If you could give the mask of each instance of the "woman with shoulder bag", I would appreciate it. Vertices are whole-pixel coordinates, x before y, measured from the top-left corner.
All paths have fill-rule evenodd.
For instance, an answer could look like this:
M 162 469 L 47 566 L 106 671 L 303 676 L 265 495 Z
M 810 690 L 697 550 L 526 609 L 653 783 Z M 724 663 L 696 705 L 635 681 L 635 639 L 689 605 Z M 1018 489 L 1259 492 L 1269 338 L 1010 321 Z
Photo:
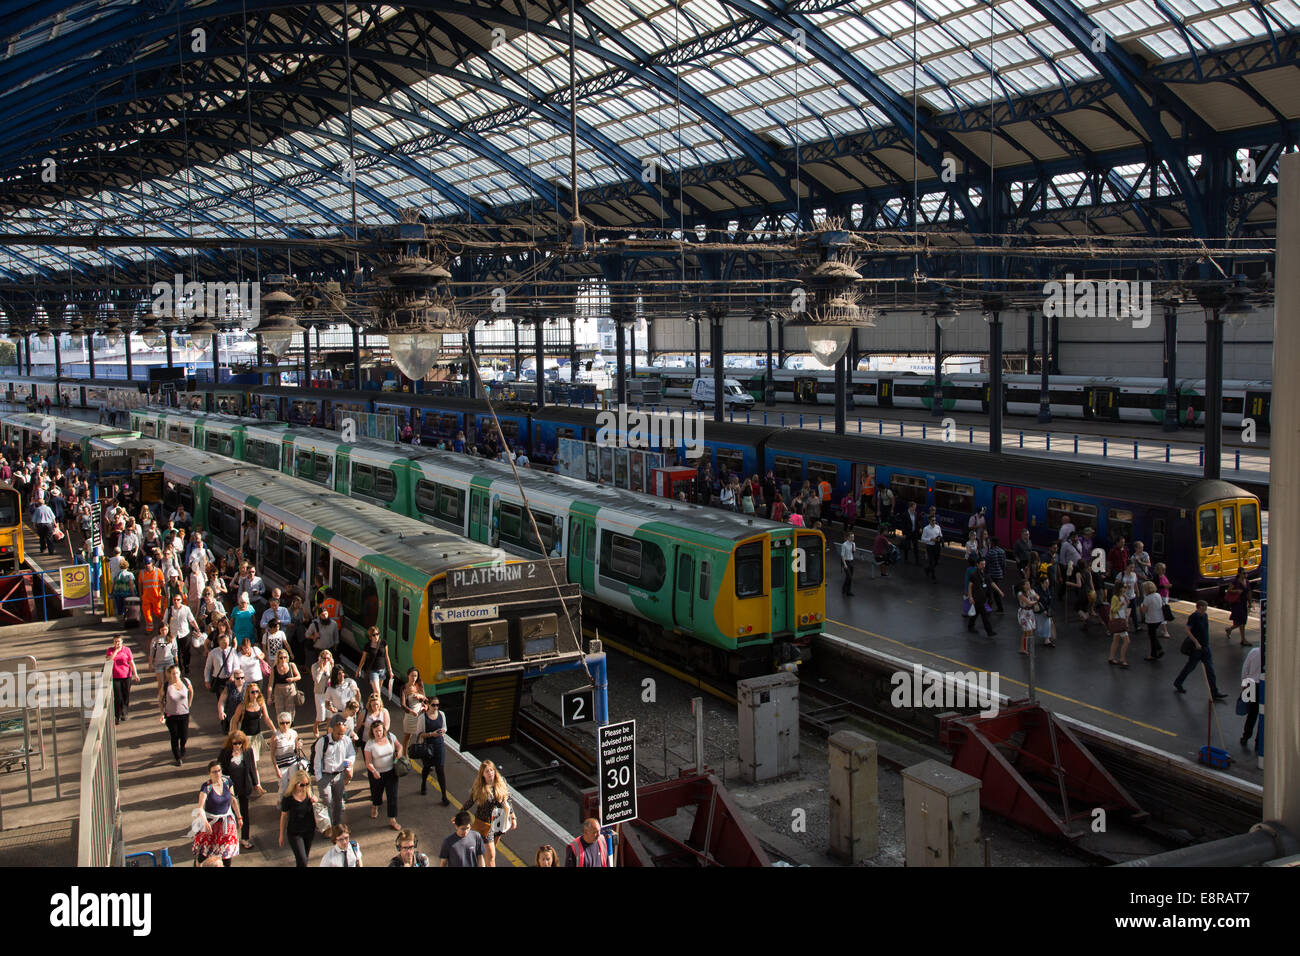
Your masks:
M 287 793 L 280 801 L 280 820 L 278 845 L 283 848 L 287 835 L 297 868 L 306 868 L 309 864 L 309 855 L 316 831 L 313 805 L 317 800 L 311 789 L 311 776 L 306 770 L 297 770 L 292 776 Z
M 394 763 L 402 754 L 402 748 L 394 735 L 390 733 L 382 722 L 378 720 L 369 725 L 370 737 L 364 748 L 365 761 L 368 772 L 372 806 L 370 816 L 377 819 L 379 807 L 387 800 L 387 814 L 389 825 L 394 830 L 402 829 L 396 819 L 397 807 L 398 774 Z
M 1144 659 L 1150 662 L 1159 659 L 1164 653 L 1159 644 L 1159 634 L 1165 623 L 1164 614 L 1165 605 L 1158 591 L 1156 583 L 1152 581 L 1143 581 L 1141 587 L 1143 596 L 1141 603 L 1141 620 L 1146 626 L 1150 644 L 1150 652 Z
M 473 814 L 472 828 L 483 837 L 485 845 L 485 866 L 495 868 L 496 844 L 504 833 L 515 827 L 516 819 L 510 804 L 509 790 L 505 780 L 492 760 L 483 760 L 478 771 L 470 794 L 464 804 L 464 809 Z
M 378 627 L 372 626 L 368 629 L 368 642 L 362 650 L 361 659 L 358 666 L 358 676 L 368 680 L 373 694 L 381 694 L 383 685 L 392 671 L 387 644 L 381 641 Z
M 1166 567 L 1163 562 L 1159 562 L 1154 565 L 1153 572 L 1155 582 L 1163 603 L 1162 613 L 1163 619 L 1161 637 L 1165 639 L 1171 638 L 1167 625 L 1176 619 L 1172 608 L 1169 603 L 1171 592 L 1171 583 L 1166 574 Z
M 232 725 L 244 733 L 249 741 L 248 747 L 254 767 L 260 757 L 263 729 L 274 731 L 261 690 L 255 685 L 246 685 L 247 689 L 232 718 Z M 258 792 L 263 792 L 259 785 Z
M 281 648 L 276 653 L 270 679 L 272 705 L 276 712 L 289 712 L 292 716 L 298 705 L 304 702 L 306 696 L 297 690 L 297 686 L 301 678 L 297 665 L 291 660 L 287 649 Z
M 416 745 L 419 749 L 414 755 L 422 760 L 421 782 L 420 793 L 426 794 L 430 768 L 434 771 L 439 789 L 442 795 L 441 805 L 446 806 L 450 805 L 445 776 L 445 752 L 446 716 L 439 711 L 439 699 L 434 698 L 429 700 L 421 719 L 421 726 Z
M 270 741 L 270 753 L 279 781 L 279 796 L 283 797 L 290 790 L 289 785 L 293 772 L 304 767 L 299 765 L 303 760 L 299 746 L 299 736 L 292 726 L 292 715 L 287 712 L 282 712 L 277 715 L 277 728 Z
M 410 667 L 401 691 L 400 702 L 404 713 L 403 720 L 403 747 L 409 749 L 411 737 L 419 731 L 422 716 L 426 708 L 427 702 L 423 682 L 418 669 Z
M 264 792 L 260 785 L 255 762 L 248 753 L 248 739 L 242 731 L 236 729 L 229 734 L 219 756 L 219 766 L 232 785 L 232 791 L 238 802 L 238 815 L 241 822 L 240 831 L 240 845 L 247 849 L 252 847 L 248 807 L 250 799 L 254 792 Z

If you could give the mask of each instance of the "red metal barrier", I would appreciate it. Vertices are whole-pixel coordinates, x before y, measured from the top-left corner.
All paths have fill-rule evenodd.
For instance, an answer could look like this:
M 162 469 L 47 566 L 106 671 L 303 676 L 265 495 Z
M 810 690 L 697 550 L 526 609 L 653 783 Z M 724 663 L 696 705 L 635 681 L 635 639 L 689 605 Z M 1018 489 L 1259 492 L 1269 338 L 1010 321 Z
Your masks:
M 941 720 L 940 743 L 953 753 L 952 766 L 981 780 L 981 807 L 1045 834 L 1076 839 L 1086 834 L 1095 808 L 1127 813 L 1135 821 L 1148 816 L 1074 735 L 1042 706 L 1025 701 L 1012 704 L 993 717 L 957 716 Z
M 0 577 L 0 626 L 30 622 L 33 618 L 33 611 L 31 599 L 30 573 L 21 573 Z
M 637 791 L 638 820 L 621 826 L 620 865 L 634 867 L 672 866 L 727 867 L 758 867 L 771 865 L 768 857 L 743 822 L 726 789 L 715 776 L 709 774 L 687 776 L 641 787 Z M 694 806 L 695 812 L 689 835 L 683 840 L 669 833 L 655 822 L 672 819 L 681 809 Z M 585 791 L 583 801 L 583 818 L 597 816 L 599 795 L 594 791 Z

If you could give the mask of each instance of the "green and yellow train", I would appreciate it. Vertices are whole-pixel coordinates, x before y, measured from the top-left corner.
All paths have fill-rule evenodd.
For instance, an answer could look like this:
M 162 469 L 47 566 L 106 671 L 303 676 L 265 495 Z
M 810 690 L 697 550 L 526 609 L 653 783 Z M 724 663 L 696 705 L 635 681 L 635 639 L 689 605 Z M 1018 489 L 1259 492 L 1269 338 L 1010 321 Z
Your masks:
M 200 448 L 222 442 L 236 458 L 269 467 L 317 485 L 519 556 L 561 558 L 587 601 L 583 611 L 589 629 L 635 642 L 705 673 L 740 677 L 769 672 L 774 659 L 789 659 L 789 646 L 804 644 L 825 625 L 825 541 L 821 532 L 610 488 L 526 469 L 518 473 L 536 524 L 535 532 L 513 473 L 507 465 L 453 453 L 363 439 L 345 443 L 336 432 L 174 412 L 139 410 L 132 414 L 132 428 Z

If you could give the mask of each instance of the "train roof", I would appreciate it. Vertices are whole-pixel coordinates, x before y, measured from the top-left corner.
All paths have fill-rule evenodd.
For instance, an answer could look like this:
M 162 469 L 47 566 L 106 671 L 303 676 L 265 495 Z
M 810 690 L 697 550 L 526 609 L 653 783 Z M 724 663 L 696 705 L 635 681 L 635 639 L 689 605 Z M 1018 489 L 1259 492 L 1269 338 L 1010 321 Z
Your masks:
M 1250 493 L 1230 483 L 1149 470 L 1136 471 L 1122 466 L 1084 463 L 1074 459 L 1062 462 L 1045 455 L 993 453 L 950 443 L 836 434 L 786 428 L 768 439 L 768 447 L 775 453 L 788 451 L 837 459 L 847 458 L 865 464 L 886 464 L 896 467 L 1045 489 L 1072 487 L 1104 497 L 1169 505 L 1206 501 L 1222 497 L 1254 497 Z
M 788 526 L 765 519 L 663 498 L 531 469 L 518 469 L 519 480 L 527 494 L 548 494 L 592 504 L 604 509 L 629 513 L 646 520 L 687 524 L 694 530 L 714 535 L 725 540 L 739 541 L 760 533 Z M 487 474 L 494 480 L 514 481 L 513 469 L 501 462 L 475 458 L 458 453 L 424 449 L 409 456 L 418 465 L 428 465 L 432 468 L 452 471 L 466 482 L 476 474 Z
M 321 488 L 320 486 L 264 468 L 166 442 L 155 442 L 156 460 L 167 469 L 188 477 L 207 476 L 213 490 L 246 500 L 250 498 L 291 515 L 316 529 L 319 536 L 356 546 L 350 549 L 359 553 L 381 555 L 432 576 L 463 565 L 501 561 L 501 552 L 419 521 Z

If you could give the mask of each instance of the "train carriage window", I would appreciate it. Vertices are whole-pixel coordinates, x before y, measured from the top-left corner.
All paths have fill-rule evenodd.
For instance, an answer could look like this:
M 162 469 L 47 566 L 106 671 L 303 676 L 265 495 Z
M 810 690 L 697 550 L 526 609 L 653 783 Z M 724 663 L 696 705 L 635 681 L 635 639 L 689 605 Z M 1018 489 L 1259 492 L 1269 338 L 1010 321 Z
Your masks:
M 299 541 L 287 538 L 283 542 L 282 557 L 282 569 L 285 577 L 291 583 L 301 580 L 304 567 L 303 553 Z
M 519 506 L 508 502 L 501 502 L 499 512 L 499 526 L 498 530 L 502 539 L 517 544 L 522 543 L 522 525 L 523 521 L 522 510 Z
M 974 509 L 974 490 L 973 486 L 944 481 L 934 481 L 934 504 L 937 509 L 967 514 L 972 513 Z
M 375 471 L 369 466 L 353 462 L 351 482 L 353 493 L 363 495 L 373 495 L 375 486 Z
M 1015 497 L 1013 508 L 1013 521 L 1020 525 L 1027 523 L 1027 495 L 1020 494 Z
M 418 512 L 424 516 L 434 516 L 437 511 L 437 492 L 438 486 L 433 482 L 422 479 L 416 482 L 415 493 L 415 505 Z
M 698 593 L 700 600 L 708 600 L 711 596 L 711 564 L 707 561 L 703 561 L 700 565 L 699 589 Z
M 1235 510 L 1232 503 L 1225 502 L 1222 508 L 1222 520 L 1223 542 L 1225 545 L 1237 543 L 1236 524 L 1236 519 Z
M 803 550 L 805 557 L 805 567 L 797 575 L 797 587 L 801 589 L 815 587 L 821 585 L 823 578 L 824 550 L 822 539 L 817 535 L 798 535 L 798 547 Z
M 642 542 L 625 536 L 606 532 L 605 540 L 610 542 L 608 562 L 602 561 L 602 565 L 607 565 L 609 571 L 612 575 L 632 580 L 639 580 L 641 572 L 641 564 Z
M 371 577 L 337 561 L 334 565 L 334 579 L 335 591 L 342 605 L 345 618 L 358 623 L 363 629 L 372 626 L 378 621 L 378 593 Z
M 778 481 L 787 480 L 793 483 L 802 477 L 802 463 L 800 459 L 789 456 L 775 455 L 773 472 Z
M 403 597 L 402 601 L 401 624 L 400 633 L 402 641 L 409 642 L 411 639 L 411 603 L 409 597 Z
M 15 492 L 5 489 L 0 492 L 0 526 L 10 527 L 18 524 L 18 497 Z
M 1166 522 L 1164 518 L 1153 518 L 1152 523 L 1152 534 L 1151 551 L 1154 560 L 1162 560 L 1166 552 Z
M 666 565 L 662 550 L 652 542 L 643 541 L 605 530 L 601 537 L 600 571 L 603 575 L 652 591 L 657 591 L 662 587 L 666 573 Z
M 459 523 L 463 517 L 465 492 L 448 486 L 440 486 L 438 494 L 438 506 L 437 510 L 440 517 Z
M 1133 541 L 1133 516 L 1131 511 L 1111 508 L 1107 513 L 1107 538 L 1113 542 L 1122 536 L 1129 541 Z
M 313 463 L 315 480 L 323 484 L 328 484 L 332 470 L 332 461 L 329 455 L 321 454 L 315 454 Z
M 1068 516 L 1078 530 L 1082 531 L 1084 527 L 1097 527 L 1098 510 L 1096 506 L 1080 502 L 1062 499 L 1049 498 L 1046 503 L 1047 527 L 1054 531 L 1058 530 Z
M 393 472 L 387 469 L 375 469 L 375 487 L 374 494 L 377 498 L 386 502 L 394 502 L 396 495 L 396 482 Z
M 1218 529 L 1217 510 L 1211 507 L 1200 511 L 1198 519 L 1199 523 L 1199 549 L 1212 549 L 1218 547 Z
M 1258 506 L 1254 501 L 1240 503 L 1241 533 L 1242 542 L 1255 542 L 1260 540 Z
M 690 594 L 693 582 L 693 571 L 694 563 L 692 555 L 688 553 L 678 555 L 677 578 L 676 585 L 679 592 Z
M 927 492 L 927 481 L 923 478 L 910 475 L 895 473 L 887 483 L 895 497 L 895 508 L 900 507 L 900 503 L 915 500 L 919 506 L 925 503 Z M 936 499 L 936 507 L 940 506 Z
M 233 439 L 232 435 L 209 431 L 205 435 L 205 447 L 207 451 L 222 455 L 229 456 L 233 455 Z
M 399 612 L 399 605 L 391 588 L 388 593 L 388 622 L 387 627 L 390 632 L 395 632 L 398 626 Z
M 716 456 L 719 473 L 730 472 L 737 474 L 743 473 L 744 467 L 744 457 L 743 452 L 736 450 L 717 448 Z
M 746 544 L 736 548 L 735 567 L 735 590 L 737 598 L 748 598 L 762 595 L 763 591 L 762 581 L 763 543 L 759 541 Z
M 264 528 L 260 538 L 259 555 L 259 563 L 263 568 L 278 571 L 282 571 L 282 561 L 280 537 L 274 530 Z
M 837 484 L 838 472 L 836 466 L 832 463 L 810 459 L 807 464 L 807 476 L 815 488 L 821 480 L 825 479 L 834 488 Z
M 305 451 L 297 451 L 295 458 L 295 466 L 294 473 L 298 477 L 310 480 L 314 480 L 313 456 L 311 452 Z

